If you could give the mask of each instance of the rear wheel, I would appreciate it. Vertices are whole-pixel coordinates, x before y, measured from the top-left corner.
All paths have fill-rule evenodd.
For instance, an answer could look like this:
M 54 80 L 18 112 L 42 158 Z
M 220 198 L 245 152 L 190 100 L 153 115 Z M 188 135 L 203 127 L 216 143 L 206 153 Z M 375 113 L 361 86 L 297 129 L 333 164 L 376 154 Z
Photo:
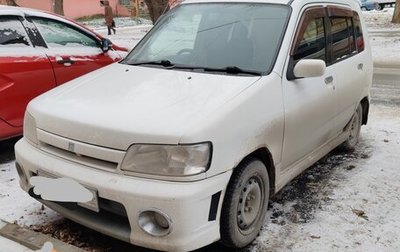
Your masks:
M 362 12 L 363 11 L 367 11 L 367 8 L 365 7 L 361 7 Z
M 347 140 L 342 145 L 344 149 L 349 150 L 354 150 L 356 145 L 358 142 L 361 129 L 362 121 L 362 106 L 363 105 L 359 104 L 354 115 L 350 124 L 350 134 Z
M 225 196 L 222 209 L 220 226 L 221 242 L 226 246 L 232 248 L 242 248 L 251 243 L 257 236 L 264 222 L 267 210 L 269 197 L 269 179 L 267 170 L 264 164 L 259 160 L 251 158 L 241 163 L 234 171 L 228 186 Z

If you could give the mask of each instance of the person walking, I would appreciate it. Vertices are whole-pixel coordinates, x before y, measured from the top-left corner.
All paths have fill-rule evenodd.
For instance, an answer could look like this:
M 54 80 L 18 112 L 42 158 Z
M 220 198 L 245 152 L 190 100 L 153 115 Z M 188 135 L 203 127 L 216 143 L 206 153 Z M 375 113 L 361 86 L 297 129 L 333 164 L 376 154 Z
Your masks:
M 111 35 L 111 31 L 112 29 L 114 35 L 116 32 L 114 19 L 113 21 L 113 14 L 112 9 L 109 3 L 109 1 L 102 1 L 104 6 L 105 16 L 105 22 L 108 29 L 108 35 Z

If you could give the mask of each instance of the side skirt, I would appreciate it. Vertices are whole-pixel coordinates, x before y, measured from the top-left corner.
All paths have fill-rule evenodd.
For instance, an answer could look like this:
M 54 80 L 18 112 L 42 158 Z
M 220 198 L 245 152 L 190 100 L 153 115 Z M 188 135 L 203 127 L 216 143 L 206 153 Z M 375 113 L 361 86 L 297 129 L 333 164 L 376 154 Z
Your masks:
M 312 152 L 303 158 L 286 169 L 285 168 L 285 172 L 281 173 L 277 176 L 276 185 L 276 193 L 280 190 L 288 183 L 293 179 L 299 175 L 305 170 L 315 163 L 335 148 L 345 141 L 349 136 L 349 128 L 350 127 L 346 126 L 343 132 L 340 133 Z

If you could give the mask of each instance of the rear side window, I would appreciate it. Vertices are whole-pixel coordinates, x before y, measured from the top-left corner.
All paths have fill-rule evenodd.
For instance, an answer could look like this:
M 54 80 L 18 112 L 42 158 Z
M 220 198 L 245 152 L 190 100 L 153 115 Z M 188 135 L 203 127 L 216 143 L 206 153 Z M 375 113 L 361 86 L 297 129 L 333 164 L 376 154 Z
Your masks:
M 362 29 L 359 15 L 355 12 L 353 12 L 354 34 L 355 33 L 355 42 L 357 49 L 358 52 L 362 52 L 364 49 L 364 40 L 363 33 Z
M 332 44 L 332 57 L 333 61 L 335 61 L 345 57 L 351 54 L 352 50 L 352 45 L 353 33 L 350 28 L 352 27 L 350 18 L 342 17 L 330 17 L 331 26 Z M 350 25 L 349 23 L 350 20 Z
M 21 22 L 18 18 L 10 17 L 4 17 L 0 18 L 0 48 L 3 47 L 28 47 L 30 46 L 30 42 L 28 38 L 28 36 Z

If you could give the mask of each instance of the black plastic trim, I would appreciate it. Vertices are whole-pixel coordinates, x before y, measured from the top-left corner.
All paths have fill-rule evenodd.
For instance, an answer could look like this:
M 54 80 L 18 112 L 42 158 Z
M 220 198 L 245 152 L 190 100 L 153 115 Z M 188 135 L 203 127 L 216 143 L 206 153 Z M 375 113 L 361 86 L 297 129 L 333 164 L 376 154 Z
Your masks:
M 208 221 L 215 221 L 216 219 L 221 194 L 221 190 L 213 195 L 212 196 L 211 201 L 209 214 Z

